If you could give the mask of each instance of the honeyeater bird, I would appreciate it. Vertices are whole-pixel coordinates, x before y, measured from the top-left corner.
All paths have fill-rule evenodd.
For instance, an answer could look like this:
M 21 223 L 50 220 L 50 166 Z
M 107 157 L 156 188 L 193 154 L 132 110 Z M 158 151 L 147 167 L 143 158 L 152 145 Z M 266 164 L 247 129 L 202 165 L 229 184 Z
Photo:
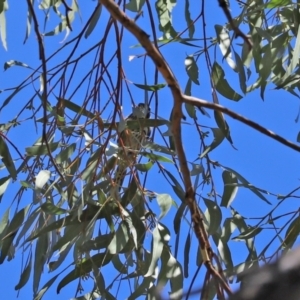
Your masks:
M 150 116 L 150 108 L 143 103 L 139 103 L 138 105 L 133 108 L 133 112 L 124 121 L 132 121 L 137 120 L 133 124 L 133 126 L 127 127 L 120 132 L 118 141 L 119 149 L 118 165 L 114 179 L 114 185 L 120 190 L 121 188 L 128 169 L 132 169 L 133 165 L 135 164 L 138 153 L 141 148 L 144 141 L 150 136 L 151 130 L 149 127 L 145 127 L 138 121 L 144 119 L 148 119 Z

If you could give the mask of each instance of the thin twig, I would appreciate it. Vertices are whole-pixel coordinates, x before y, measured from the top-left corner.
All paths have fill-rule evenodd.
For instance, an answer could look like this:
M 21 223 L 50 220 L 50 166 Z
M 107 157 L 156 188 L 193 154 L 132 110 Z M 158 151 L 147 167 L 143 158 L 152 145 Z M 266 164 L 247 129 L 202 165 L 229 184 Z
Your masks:
M 43 139 L 43 143 L 44 141 L 49 155 L 50 160 L 52 163 L 55 169 L 64 182 L 64 178 L 57 166 L 51 153 L 51 151 L 47 138 L 46 126 L 47 122 L 47 100 L 48 96 L 47 81 L 47 74 L 46 59 L 44 46 L 43 42 L 42 37 L 39 31 L 39 26 L 38 22 L 33 6 L 32 2 L 30 0 L 26 0 L 31 13 L 33 19 L 34 25 L 34 29 L 38 40 L 39 52 L 39 57 L 42 63 L 42 67 L 43 73 L 42 71 L 43 90 L 42 94 L 43 110 L 43 116 L 44 120 L 43 125 L 43 134 L 42 132 Z
M 183 97 L 183 101 L 192 105 L 199 107 L 204 107 L 210 109 L 216 110 L 228 115 L 233 118 L 247 125 L 252 128 L 273 139 L 288 147 L 300 152 L 300 147 L 296 144 L 269 130 L 255 122 L 240 115 L 231 110 L 216 103 L 209 102 L 198 98 L 184 95 Z
M 237 38 L 238 37 L 240 36 L 248 45 L 250 51 L 251 50 L 253 46 L 253 45 L 251 41 L 247 35 L 242 32 L 235 24 L 232 17 L 228 7 L 228 4 L 226 0 L 218 0 L 219 4 L 219 6 L 223 9 L 224 13 L 234 32 Z

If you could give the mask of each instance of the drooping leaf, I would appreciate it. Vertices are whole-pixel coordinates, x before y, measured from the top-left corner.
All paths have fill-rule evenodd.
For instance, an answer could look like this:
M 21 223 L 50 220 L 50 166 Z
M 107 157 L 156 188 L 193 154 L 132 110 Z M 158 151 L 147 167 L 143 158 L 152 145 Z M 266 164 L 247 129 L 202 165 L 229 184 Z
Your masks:
M 30 276 L 32 264 L 32 254 L 30 254 L 30 258 L 26 266 L 21 274 L 19 282 L 15 287 L 15 290 L 20 290 L 28 281 Z
M 290 224 L 286 231 L 284 242 L 283 241 L 282 247 L 290 249 L 292 248 L 296 240 L 300 233 L 300 218 L 298 215 Z
M 189 277 L 189 262 L 190 254 L 191 238 L 190 233 L 188 233 L 185 244 L 184 249 L 184 277 L 187 278 Z
M 119 226 L 112 239 L 108 247 L 108 252 L 111 254 L 117 254 L 121 252 L 125 246 L 129 239 L 128 229 L 127 228 L 124 222 L 122 222 Z
M 113 256 L 113 255 L 110 254 L 105 252 L 103 253 L 99 253 L 94 255 L 89 259 L 83 259 L 81 262 L 77 263 L 76 267 L 63 278 L 59 283 L 57 289 L 57 293 L 59 294 L 61 289 L 67 285 L 69 283 L 75 280 L 80 277 L 85 275 L 91 271 L 93 266 L 94 265 L 99 268 L 103 267 L 104 266 L 110 262 Z
M 13 179 L 16 180 L 17 176 L 17 172 L 8 147 L 5 141 L 1 135 L 0 137 L 0 155 L 5 166 Z
M 229 66 L 235 71 L 237 71 L 237 67 L 236 64 L 232 58 L 231 47 L 231 42 L 230 37 L 228 31 L 224 26 L 216 25 L 215 24 L 215 29 L 217 36 L 218 42 L 221 52 L 223 56 L 226 60 Z
M 159 222 L 154 229 L 152 233 L 151 253 L 151 262 L 148 269 L 147 273 L 143 276 L 148 277 L 155 273 L 154 272 L 157 264 L 157 263 L 161 256 L 163 250 L 164 244 L 164 242 L 160 233 L 160 229 L 162 229 L 162 226 Z
M 189 38 L 193 38 L 195 30 L 195 28 L 193 20 L 192 21 L 189 9 L 189 0 L 186 0 L 185 3 L 185 17 L 187 25 L 187 26 L 189 29 Z
M 0 179 L 0 202 L 1 204 L 1 200 L 10 182 L 10 178 L 7 176 Z
M 160 220 L 167 214 L 171 207 L 174 201 L 173 200 L 169 194 L 157 194 L 156 197 L 158 204 L 160 208 L 160 214 L 158 218 Z
M 229 84 L 225 78 L 225 73 L 221 67 L 217 62 L 214 62 L 212 70 L 212 80 L 217 91 L 223 96 L 231 100 L 238 101 L 243 98 L 242 97 L 242 96 L 237 93 L 231 88 Z
M 204 157 L 207 154 L 214 149 L 219 145 L 221 144 L 225 137 L 226 136 L 222 133 L 221 129 L 217 128 L 211 128 L 212 131 L 214 136 L 214 139 L 210 145 L 206 147 L 206 148 L 200 156 L 200 159 Z
M 233 142 L 230 133 L 230 129 L 226 121 L 223 113 L 215 110 L 214 112 L 214 116 L 217 124 L 219 128 L 227 140 L 232 144 L 233 144 Z
M 223 181 L 224 185 L 224 187 L 221 204 L 220 205 L 225 207 L 229 207 L 234 199 L 237 193 L 238 189 L 237 185 L 238 181 L 237 180 L 237 176 L 233 173 L 226 170 L 224 170 L 222 174 Z
M 207 208 L 207 209 L 204 214 L 209 225 L 207 229 L 207 231 L 209 234 L 213 234 L 214 233 L 218 230 L 222 220 L 222 214 L 221 210 L 217 204 L 213 201 L 209 199 L 205 198 L 203 198 L 204 201 Z
M 261 199 L 267 203 L 270 204 L 272 203 L 265 197 L 264 196 L 259 190 L 248 181 L 241 175 L 236 171 L 228 167 L 223 166 L 224 168 L 230 172 L 232 172 L 237 177 L 239 181 L 243 183 L 245 187 L 247 187 L 249 189 Z
M 5 13 L 8 9 L 8 1 L 2 1 L 2 2 L 0 5 L 0 36 L 2 44 L 4 49 L 7 50 L 6 32 L 6 20 Z
M 185 65 L 186 71 L 189 77 L 195 84 L 200 85 L 199 78 L 199 70 L 195 60 L 193 56 L 187 56 L 185 60 Z
M 96 7 L 94 12 L 84 36 L 86 37 L 84 38 L 88 38 L 93 31 L 97 24 L 101 14 L 102 8 L 102 4 L 98 3 L 98 5 Z

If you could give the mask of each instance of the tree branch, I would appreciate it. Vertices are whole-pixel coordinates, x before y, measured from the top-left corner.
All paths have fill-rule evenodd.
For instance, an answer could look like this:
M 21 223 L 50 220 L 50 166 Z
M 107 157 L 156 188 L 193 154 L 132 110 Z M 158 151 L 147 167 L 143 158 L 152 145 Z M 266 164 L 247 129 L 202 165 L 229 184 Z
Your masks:
M 208 239 L 208 235 L 205 229 L 204 222 L 195 198 L 195 194 L 191 180 L 185 153 L 183 147 L 181 132 L 182 106 L 182 101 L 184 96 L 176 79 L 172 71 L 158 49 L 149 39 L 149 36 L 131 19 L 124 13 L 114 1 L 110 0 L 97 0 L 104 5 L 114 19 L 118 20 L 126 29 L 134 35 L 147 52 L 147 54 L 153 61 L 158 70 L 166 81 L 172 93 L 174 102 L 173 106 L 172 127 L 172 131 L 173 135 L 181 172 L 182 173 L 186 194 L 185 199 L 190 211 L 193 224 L 193 228 L 198 239 L 203 260 L 207 268 L 221 284 L 228 294 L 232 294 L 231 289 L 215 268 L 212 266 L 211 260 L 213 252 Z
M 183 102 L 199 107 L 199 108 L 204 107 L 210 109 L 216 110 L 228 115 L 233 118 L 249 126 L 267 136 L 279 142 L 284 145 L 297 151 L 300 152 L 300 147 L 296 144 L 269 130 L 255 122 L 242 116 L 227 108 L 215 103 L 210 102 L 194 97 L 184 95 L 182 99 L 183 99 Z

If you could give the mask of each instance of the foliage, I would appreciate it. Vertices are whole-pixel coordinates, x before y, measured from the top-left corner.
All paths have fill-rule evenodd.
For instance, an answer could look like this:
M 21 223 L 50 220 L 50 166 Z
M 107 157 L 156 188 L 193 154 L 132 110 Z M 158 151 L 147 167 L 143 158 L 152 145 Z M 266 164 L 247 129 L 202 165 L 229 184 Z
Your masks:
M 0 263 L 7 263 L 14 258 L 16 250 L 23 253 L 22 273 L 15 289 L 20 291 L 32 277 L 34 298 L 39 300 L 55 283 L 57 294 L 74 280 L 78 283 L 73 292 L 78 299 L 94 299 L 100 295 L 106 299 L 135 298 L 145 295 L 150 300 L 166 290 L 172 300 L 200 292 L 195 280 L 200 269 L 204 270 L 202 295 L 209 300 L 218 294 L 219 300 L 231 291 L 226 287 L 245 270 L 292 248 L 297 240 L 300 231 L 299 210 L 295 206 L 278 215 L 278 208 L 290 198 L 297 197 L 299 187 L 285 195 L 278 195 L 253 185 L 238 171 L 210 157 L 228 141 L 233 152 L 238 141 L 233 141 L 226 111 L 218 108 L 219 96 L 239 103 L 249 93 L 259 90 L 261 98 L 265 98 L 267 85 L 299 99 L 300 2 L 252 0 L 232 3 L 233 19 L 219 24 L 207 14 L 207 3 L 194 5 L 188 0 L 182 3 L 168 0 L 119 2 L 118 6 L 133 20 L 133 24 L 124 19 L 121 23 L 105 9 L 108 1 L 33 1 L 28 0 L 25 41 L 35 55 L 32 64 L 14 59 L 4 62 L 4 70 L 12 74 L 21 68 L 25 76 L 14 79 L 1 90 L 0 110 L 5 120 L 1 125 L 0 142 L 1 167 L 0 198 L 3 204 L 6 195 L 11 195 L 10 186 L 16 191 L 10 208 L 2 213 L 0 224 Z M 214 103 L 201 104 L 184 98 L 182 125 L 183 139 L 173 130 L 176 107 L 171 105 L 172 90 L 157 62 L 133 37 L 142 37 L 143 32 L 128 32 L 126 25 L 137 24 L 146 32 L 153 45 L 163 53 L 167 48 L 185 52 L 185 83 L 179 82 L 186 96 L 192 95 L 204 79 Z M 124 130 L 142 129 L 152 127 L 151 137 L 142 143 L 135 163 L 129 166 L 121 190 L 114 182 L 116 170 L 124 152 L 120 136 Z M 242 188 L 247 189 L 250 196 L 271 207 L 264 216 L 251 220 L 234 209 L 234 201 Z M 0 32 L 2 47 L 10 51 L 8 39 L 12 25 L 7 21 L 10 8 L 13 16 L 18 7 L 9 8 L 7 0 L 0 0 Z M 149 103 L 152 111 L 150 119 L 126 120 L 131 108 L 141 102 Z M 242 263 L 236 263 L 233 241 L 242 241 L 248 255 Z M 186 174 L 182 168 L 183 159 L 178 148 L 178 141 L 184 144 L 190 173 Z M 257 251 L 257 238 L 265 233 L 268 228 L 268 240 L 261 251 Z M 192 187 L 195 191 L 194 199 L 189 199 L 185 176 L 193 178 Z M 220 15 L 230 12 L 223 2 L 213 3 Z M 193 205 L 202 218 L 198 225 L 188 211 Z M 156 190 L 156 181 L 165 181 L 165 191 Z M 193 146 L 184 136 L 187 130 L 193 134 Z M 46 265 L 50 271 L 49 280 L 43 284 Z M 176 11 L 176 5 L 184 8 L 184 17 Z M 253 128 L 264 133 L 258 124 L 251 122 Z M 238 115 L 229 111 L 230 115 L 244 122 Z M 206 22 L 215 29 L 208 32 Z M 20 141 L 22 134 L 27 136 L 25 141 Z M 206 107 L 215 109 L 212 114 Z M 108 279 L 107 272 L 114 274 Z

